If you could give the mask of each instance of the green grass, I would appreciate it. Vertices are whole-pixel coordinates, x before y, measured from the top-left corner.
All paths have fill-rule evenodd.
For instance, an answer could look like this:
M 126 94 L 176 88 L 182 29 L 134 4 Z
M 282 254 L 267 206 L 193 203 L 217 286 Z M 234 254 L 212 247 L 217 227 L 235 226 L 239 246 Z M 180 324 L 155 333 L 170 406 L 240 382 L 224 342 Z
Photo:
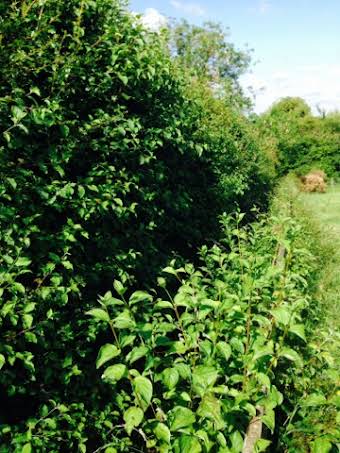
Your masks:
M 340 313 L 339 315 L 340 307 L 340 185 L 336 185 L 329 188 L 326 193 L 300 193 L 299 198 L 306 212 L 308 212 L 312 221 L 318 225 L 319 233 L 324 249 L 321 247 L 321 253 L 325 253 L 323 274 L 319 286 L 319 296 L 324 308 L 325 325 L 328 326 L 330 347 L 340 367 Z
M 301 198 L 307 209 L 313 211 L 313 215 L 328 229 L 334 232 L 334 239 L 340 242 L 340 185 L 336 185 L 329 188 L 326 193 L 305 193 L 301 194 Z

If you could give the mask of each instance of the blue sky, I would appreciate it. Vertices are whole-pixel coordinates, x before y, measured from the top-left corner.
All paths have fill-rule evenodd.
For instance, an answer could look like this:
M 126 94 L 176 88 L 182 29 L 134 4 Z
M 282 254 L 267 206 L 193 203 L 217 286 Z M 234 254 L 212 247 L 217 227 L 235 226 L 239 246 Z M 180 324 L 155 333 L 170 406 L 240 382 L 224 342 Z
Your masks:
M 146 14 L 151 22 L 162 16 L 184 18 L 193 23 L 201 23 L 207 20 L 217 21 L 230 28 L 231 41 L 241 48 L 247 45 L 254 50 L 253 57 L 255 63 L 251 72 L 244 77 L 242 82 L 245 87 L 252 86 L 257 94 L 255 109 L 260 112 L 268 108 L 271 103 L 283 96 L 302 96 L 315 109 L 317 105 L 327 110 L 340 109 L 340 0 L 171 0 L 131 0 L 130 7 L 134 11 Z

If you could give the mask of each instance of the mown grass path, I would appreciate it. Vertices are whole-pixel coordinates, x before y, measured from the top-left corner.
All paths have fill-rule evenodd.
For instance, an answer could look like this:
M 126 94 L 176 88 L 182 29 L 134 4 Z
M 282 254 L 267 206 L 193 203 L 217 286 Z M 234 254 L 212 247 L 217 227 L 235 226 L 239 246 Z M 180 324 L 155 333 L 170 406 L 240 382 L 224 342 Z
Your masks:
M 324 240 L 332 246 L 332 255 L 323 272 L 323 277 L 320 286 L 320 296 L 324 307 L 325 323 L 329 326 L 330 332 L 334 332 L 333 352 L 338 360 L 338 364 L 340 368 L 340 343 L 339 339 L 340 325 L 340 184 L 329 187 L 326 193 L 302 193 L 299 197 L 308 213 L 319 222 Z
M 313 212 L 313 213 L 326 228 L 331 230 L 335 233 L 334 238 L 340 246 L 340 185 L 336 185 L 329 188 L 326 193 L 305 193 L 301 195 L 303 201 L 307 208 Z

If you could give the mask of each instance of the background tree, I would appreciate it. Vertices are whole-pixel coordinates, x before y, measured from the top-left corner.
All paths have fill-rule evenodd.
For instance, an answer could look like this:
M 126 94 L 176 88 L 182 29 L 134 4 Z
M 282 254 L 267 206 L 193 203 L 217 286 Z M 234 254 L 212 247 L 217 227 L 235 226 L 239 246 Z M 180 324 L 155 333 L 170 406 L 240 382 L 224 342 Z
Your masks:
M 282 175 L 292 171 L 302 174 L 314 169 L 323 169 L 330 177 L 339 174 L 340 150 L 339 115 L 333 114 L 319 116 L 313 115 L 311 109 L 303 99 L 287 97 L 277 102 L 264 114 L 259 117 L 258 126 L 263 132 L 264 136 L 275 145 L 277 158 L 277 172 Z
M 208 80 L 215 89 L 215 93 L 223 97 L 228 98 L 228 102 L 233 105 L 249 105 L 249 100 L 245 96 L 239 82 L 240 76 L 244 74 L 249 68 L 251 60 L 250 50 L 238 50 L 234 44 L 229 41 L 229 30 L 223 28 L 220 24 L 212 22 L 206 22 L 201 26 L 193 25 L 184 20 L 178 22 L 174 22 L 170 28 L 170 46 L 172 54 L 180 65 L 187 69 L 194 76 Z

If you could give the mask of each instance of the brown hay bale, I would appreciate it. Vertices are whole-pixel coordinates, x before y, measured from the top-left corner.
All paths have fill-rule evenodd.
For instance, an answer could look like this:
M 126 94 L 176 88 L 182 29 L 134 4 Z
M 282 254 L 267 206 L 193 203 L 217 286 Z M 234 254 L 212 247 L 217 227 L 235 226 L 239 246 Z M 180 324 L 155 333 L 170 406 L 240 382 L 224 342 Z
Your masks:
M 321 171 L 315 170 L 317 171 L 313 171 L 301 178 L 301 180 L 303 184 L 302 190 L 306 192 L 317 192 L 324 193 L 326 190 L 327 184 L 326 186 L 325 178 L 326 176 L 324 172 L 320 170 Z
M 313 170 L 309 172 L 309 175 L 313 175 L 318 176 L 322 178 L 326 181 L 326 177 L 327 179 L 326 173 L 322 170 Z

